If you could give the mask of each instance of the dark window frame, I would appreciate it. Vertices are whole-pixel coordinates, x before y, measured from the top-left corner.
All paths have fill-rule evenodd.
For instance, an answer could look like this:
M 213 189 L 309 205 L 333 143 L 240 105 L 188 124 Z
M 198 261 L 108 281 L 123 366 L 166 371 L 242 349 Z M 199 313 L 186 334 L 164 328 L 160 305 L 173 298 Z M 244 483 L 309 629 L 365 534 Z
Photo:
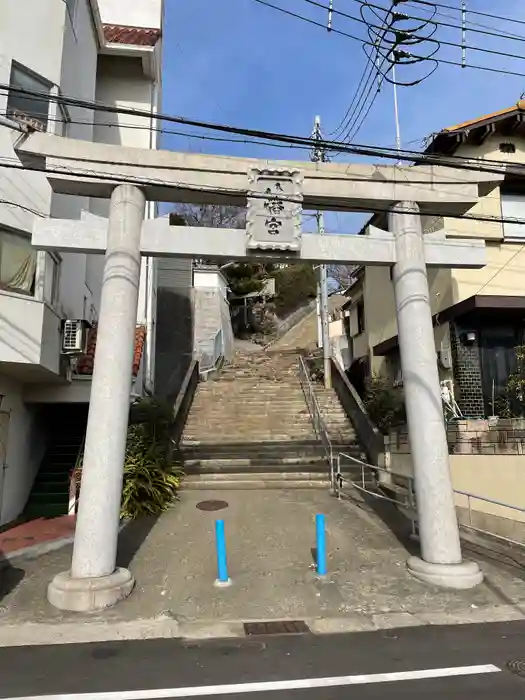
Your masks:
M 11 65 L 9 88 L 7 99 L 7 117 L 20 123 L 27 124 L 40 131 L 47 131 L 49 122 L 49 114 L 51 102 L 52 83 L 22 64 L 13 61 Z M 27 78 L 29 83 L 34 82 L 34 87 L 36 92 L 46 92 L 50 95 L 48 99 L 26 96 L 14 92 L 11 88 L 30 89 L 24 82 Z M 30 104 L 44 104 L 48 108 L 34 109 Z

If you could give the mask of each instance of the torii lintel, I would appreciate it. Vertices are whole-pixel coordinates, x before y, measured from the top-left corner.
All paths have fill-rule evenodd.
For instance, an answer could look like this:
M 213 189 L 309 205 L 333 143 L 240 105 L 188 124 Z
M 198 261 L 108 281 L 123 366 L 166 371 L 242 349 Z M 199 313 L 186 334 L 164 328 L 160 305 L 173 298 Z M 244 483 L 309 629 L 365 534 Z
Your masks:
M 29 159 L 32 166 L 45 169 L 53 191 L 64 194 L 109 198 L 114 188 L 125 180 L 140 187 L 148 199 L 153 201 L 245 204 L 250 192 L 249 174 L 253 169 L 299 171 L 302 181 L 303 208 L 339 211 L 374 211 L 380 202 L 381 208 L 387 208 L 400 201 L 418 202 L 422 214 L 462 214 L 479 201 L 479 186 L 482 182 L 485 189 L 497 186 L 504 178 L 506 165 L 502 165 L 500 173 L 489 173 L 476 170 L 457 169 L 451 166 L 421 165 L 412 167 L 337 163 L 313 163 L 301 161 L 273 161 L 133 148 L 82 141 L 36 132 L 21 139 L 14 147 L 22 162 Z
M 144 221 L 141 238 L 141 252 L 143 256 L 163 257 L 210 258 L 220 260 L 236 260 L 260 258 L 277 261 L 377 265 L 391 266 L 396 262 L 394 234 L 371 227 L 368 235 L 363 236 L 352 234 L 327 234 L 323 236 L 313 233 L 299 232 L 296 249 L 285 250 L 250 247 L 250 237 L 246 229 L 221 229 L 202 227 L 170 226 L 169 216 Z M 35 219 L 32 242 L 36 249 L 64 252 L 102 254 L 106 252 L 108 235 L 108 219 L 85 213 L 80 221 L 57 219 Z M 444 231 L 425 236 L 424 247 L 426 264 L 431 267 L 456 268 L 482 268 L 486 263 L 486 253 L 484 241 L 457 238 L 447 239 Z

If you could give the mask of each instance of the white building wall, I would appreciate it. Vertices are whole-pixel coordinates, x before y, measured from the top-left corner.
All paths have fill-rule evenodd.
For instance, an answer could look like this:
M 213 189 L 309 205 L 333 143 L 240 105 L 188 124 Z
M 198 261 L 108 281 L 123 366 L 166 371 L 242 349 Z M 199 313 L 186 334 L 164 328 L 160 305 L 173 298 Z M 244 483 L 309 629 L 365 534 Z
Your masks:
M 68 16 L 64 33 L 62 70 L 60 80 L 61 92 L 66 96 L 91 101 L 95 100 L 98 46 L 89 0 L 76 0 L 72 17 Z M 66 317 L 96 319 L 100 300 L 100 288 L 103 260 L 102 256 L 90 256 L 75 254 L 62 254 L 59 302 L 60 308 Z M 65 132 L 69 138 L 92 141 L 94 137 L 94 115 L 92 110 L 68 106 L 67 111 L 70 119 Z M 78 219 L 82 210 L 90 210 L 90 198 L 53 195 L 52 217 Z
M 11 67 L 13 61 L 33 72 L 52 86 L 58 86 L 61 74 L 62 54 L 62 40 L 66 19 L 66 7 L 63 0 L 48 0 L 44 3 L 40 0 L 2 0 L 0 11 L 0 82 L 6 84 L 10 83 Z M 51 190 L 44 175 L 32 172 L 22 172 L 3 168 L 0 174 L 0 191 L 3 199 L 36 211 L 44 215 L 49 215 L 51 199 Z M 32 212 L 16 206 L 0 206 L 0 225 L 11 227 L 24 231 L 31 232 L 33 217 Z M 2 126 L 0 130 L 0 157 L 15 159 L 13 142 L 20 134 Z M 7 106 L 7 94 L 0 94 L 0 114 L 5 114 Z
M 77 0 L 75 18 L 69 17 L 64 0 L 2 0 L 0 12 L 0 82 L 9 84 L 13 62 L 48 82 L 51 94 L 57 94 L 60 86 L 63 94 L 93 99 L 96 55 L 96 46 L 86 0 Z M 45 435 L 39 427 L 35 408 L 24 403 L 22 382 L 5 374 L 0 377 L 0 393 L 3 397 L 0 410 L 0 424 L 7 422 L 7 444 L 2 446 L 0 480 L 0 525 L 11 521 L 23 510 L 46 447 Z M 13 293 L 1 292 L 0 297 L 0 350 L 3 362 L 2 372 L 20 372 L 20 366 L 26 366 L 29 373 L 24 380 L 30 381 L 32 364 L 50 370 L 50 378 L 59 374 L 60 316 L 41 301 Z M 22 170 L 0 169 L 0 198 L 13 204 L 0 206 L 0 227 L 30 236 L 35 215 L 78 216 L 82 207 L 90 203 L 76 198 L 58 198 L 53 196 L 45 175 Z M 63 256 L 60 287 L 56 308 L 70 315 L 82 314 L 84 290 L 78 279 L 84 280 L 85 256 Z M 21 132 L 11 128 L 4 121 L 0 128 L 0 157 L 16 159 L 13 145 Z M 57 105 L 50 105 L 48 130 L 63 134 Z M 70 124 L 70 136 L 78 138 L 92 138 L 92 126 Z M 45 255 L 39 255 L 37 289 L 42 293 L 46 283 Z M 70 114 L 72 121 L 86 121 L 86 116 L 72 110 Z M 6 113 L 7 95 L 0 95 L 0 113 Z
M 160 77 L 152 90 L 150 79 L 144 76 L 142 59 L 103 57 L 97 74 L 99 46 L 91 11 L 100 9 L 103 23 L 152 28 L 161 28 L 162 0 L 76 0 L 71 17 L 64 0 L 0 0 L 0 82 L 8 85 L 13 61 L 47 82 L 52 93 L 89 101 L 97 99 L 118 105 L 152 109 L 160 107 Z M 24 507 L 46 447 L 46 436 L 40 428 L 36 409 L 23 401 L 33 387 L 40 390 L 46 384 L 33 384 L 31 365 L 40 365 L 40 371 L 48 370 L 51 378 L 59 373 L 60 317 L 97 319 L 104 258 L 100 256 L 63 254 L 61 262 L 59 293 L 52 309 L 37 296 L 37 300 L 21 295 L 0 292 L 0 352 L 4 361 L 0 368 L 0 444 L 7 426 L 6 445 L 0 445 L 0 525 L 17 517 Z M 108 204 L 83 198 L 53 195 L 44 174 L 0 168 L 0 198 L 12 202 L 14 206 L 0 205 L 0 227 L 31 234 L 35 214 L 63 218 L 79 218 L 82 209 L 100 213 Z M 149 120 L 118 119 L 111 127 L 103 127 L 109 120 L 107 115 L 68 106 L 66 124 L 62 120 L 63 111 L 53 103 L 50 108 L 49 130 L 73 138 L 156 148 L 159 136 L 148 129 L 130 129 L 125 126 L 149 125 Z M 149 344 L 154 338 L 152 309 L 156 309 L 155 293 L 156 277 L 155 266 L 144 260 L 138 320 L 148 324 Z M 13 144 L 21 134 L 0 116 L 0 157 L 16 160 Z M 40 252 L 37 273 L 37 295 L 46 285 L 51 269 Z M 0 114 L 6 112 L 7 95 L 0 96 Z M 23 384 L 20 378 L 20 364 L 28 368 Z M 154 206 L 149 206 L 149 215 L 154 216 Z M 38 334 L 43 341 L 39 350 Z M 151 359 L 155 351 L 148 351 Z
M 110 55 L 100 55 L 98 61 L 96 101 L 102 103 L 120 108 L 154 112 L 159 102 L 160 84 L 144 75 L 142 59 L 129 57 Z M 150 118 L 132 115 L 106 113 L 101 111 L 95 114 L 94 140 L 98 142 L 140 148 L 157 149 L 159 142 L 159 133 L 154 130 L 155 121 Z M 142 262 L 137 315 L 137 323 L 147 327 L 145 354 L 141 382 L 146 389 L 153 390 L 155 346 L 156 280 L 156 262 L 154 258 L 143 258 Z M 109 211 L 108 201 L 93 200 L 92 211 L 102 216 L 107 216 Z M 156 214 L 156 205 L 148 202 L 146 217 L 153 218 Z M 138 380 L 135 389 L 138 393 Z
M 6 440 L 6 444 L 0 445 L 0 507 L 0 526 L 13 520 L 19 515 L 25 504 L 46 448 L 46 436 L 39 424 L 37 409 L 24 403 L 21 384 L 9 378 L 0 376 L 0 394 L 3 398 L 0 408 L 0 441 Z
M 101 18 L 103 24 L 121 25 L 148 28 L 160 28 L 164 0 L 98 0 L 99 9 Z

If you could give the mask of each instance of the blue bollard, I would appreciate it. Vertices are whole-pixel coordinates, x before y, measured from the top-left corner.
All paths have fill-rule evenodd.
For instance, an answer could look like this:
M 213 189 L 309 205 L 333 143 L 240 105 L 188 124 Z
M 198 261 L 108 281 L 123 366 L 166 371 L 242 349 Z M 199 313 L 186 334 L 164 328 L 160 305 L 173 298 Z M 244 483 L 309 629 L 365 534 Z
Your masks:
M 215 526 L 216 542 L 218 576 L 216 581 L 216 585 L 221 586 L 229 585 L 231 583 L 228 574 L 226 550 L 225 529 L 223 520 L 216 520 Z
M 325 514 L 316 514 L 316 543 L 317 565 L 317 574 L 324 577 L 327 573 L 326 548 Z

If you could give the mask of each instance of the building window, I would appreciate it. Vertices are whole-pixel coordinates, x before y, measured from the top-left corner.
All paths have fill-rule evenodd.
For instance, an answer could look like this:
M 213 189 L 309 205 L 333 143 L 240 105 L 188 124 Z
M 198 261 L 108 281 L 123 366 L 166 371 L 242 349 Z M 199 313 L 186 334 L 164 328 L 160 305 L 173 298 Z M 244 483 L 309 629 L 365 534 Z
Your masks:
M 25 235 L 4 230 L 0 230 L 0 289 L 8 290 L 33 296 L 35 289 L 35 285 L 37 258 L 37 252 L 32 248 L 30 237 Z
M 360 334 L 365 331 L 365 312 L 364 301 L 360 301 L 357 305 L 357 313 L 358 333 Z
M 40 131 L 46 131 L 49 117 L 49 104 L 50 84 L 19 66 L 13 64 L 11 69 L 10 86 L 7 104 L 7 116 L 12 119 L 27 124 Z M 40 94 L 36 95 L 28 95 L 19 93 L 14 90 L 19 89 Z
M 501 207 L 502 213 L 504 238 L 512 240 L 525 241 L 525 194 L 509 191 L 501 191 Z M 508 220 L 519 220 L 524 223 L 510 221 Z

